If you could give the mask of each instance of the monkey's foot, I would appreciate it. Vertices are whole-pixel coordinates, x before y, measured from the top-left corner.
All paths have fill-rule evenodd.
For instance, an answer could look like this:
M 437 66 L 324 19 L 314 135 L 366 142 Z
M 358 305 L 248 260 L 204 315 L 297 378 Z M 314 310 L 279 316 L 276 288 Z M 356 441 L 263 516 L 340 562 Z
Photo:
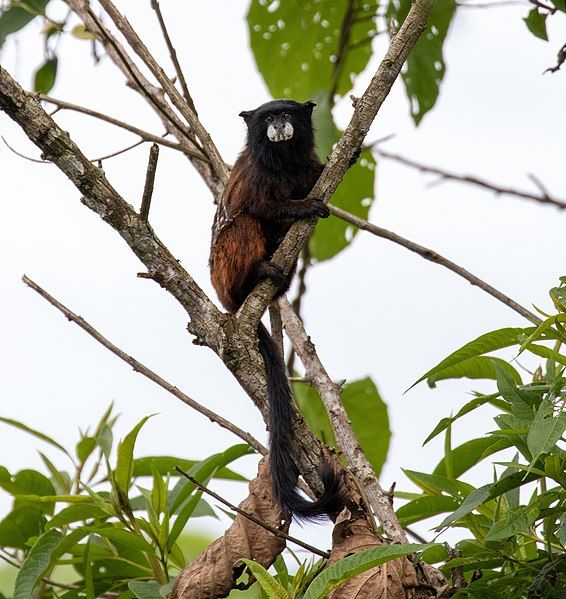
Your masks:
M 305 209 L 309 216 L 315 216 L 319 218 L 326 218 L 330 216 L 330 211 L 328 207 L 322 200 L 318 198 L 308 197 L 305 201 Z

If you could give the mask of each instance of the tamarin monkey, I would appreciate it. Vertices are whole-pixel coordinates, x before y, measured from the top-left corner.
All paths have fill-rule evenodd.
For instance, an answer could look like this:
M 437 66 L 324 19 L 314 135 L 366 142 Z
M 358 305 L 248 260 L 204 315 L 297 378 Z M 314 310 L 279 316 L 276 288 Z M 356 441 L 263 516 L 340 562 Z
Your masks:
M 294 221 L 313 216 L 324 218 L 329 217 L 329 209 L 322 201 L 309 195 L 323 168 L 315 152 L 312 120 L 313 102 L 300 103 L 288 100 L 275 100 L 262 105 L 254 110 L 240 112 L 247 126 L 247 143 L 232 170 L 225 192 L 217 210 L 213 226 L 210 261 L 211 279 L 222 305 L 231 313 L 235 313 L 260 279 L 270 277 L 278 287 L 277 298 L 285 293 L 291 282 L 297 264 L 286 276 L 270 259 Z M 319 469 L 325 492 L 313 503 L 301 496 L 296 489 L 299 472 L 292 458 L 292 396 L 282 355 L 267 329 L 260 323 L 258 330 L 258 348 L 264 360 L 269 392 L 270 469 L 274 495 L 282 510 L 301 519 L 314 519 L 339 514 L 344 503 L 339 480 L 329 463 L 323 463 Z

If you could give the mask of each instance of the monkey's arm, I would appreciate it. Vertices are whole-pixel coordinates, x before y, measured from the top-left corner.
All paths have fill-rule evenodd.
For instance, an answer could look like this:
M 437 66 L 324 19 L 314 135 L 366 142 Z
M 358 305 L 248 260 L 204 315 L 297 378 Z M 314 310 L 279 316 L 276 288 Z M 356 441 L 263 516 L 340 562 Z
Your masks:
M 271 222 L 275 222 L 287 220 L 298 220 L 313 216 L 321 218 L 325 218 L 329 216 L 330 212 L 327 206 L 320 199 L 308 197 L 300 200 L 267 200 L 253 204 L 247 207 L 247 211 L 249 215 L 262 221 Z

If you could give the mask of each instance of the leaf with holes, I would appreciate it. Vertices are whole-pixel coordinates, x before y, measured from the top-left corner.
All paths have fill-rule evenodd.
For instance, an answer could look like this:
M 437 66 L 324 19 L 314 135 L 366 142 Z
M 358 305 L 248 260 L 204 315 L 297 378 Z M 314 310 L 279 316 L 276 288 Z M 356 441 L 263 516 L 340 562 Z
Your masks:
M 371 39 L 377 34 L 373 17 L 377 11 L 377 0 L 367 0 L 361 3 L 344 0 L 321 0 L 317 2 L 285 2 L 265 0 L 252 0 L 247 17 L 251 47 L 258 67 L 272 96 L 276 98 L 292 98 L 298 101 L 306 101 L 321 93 L 328 97 L 334 93 L 343 96 L 351 89 L 356 77 L 366 66 L 372 54 Z
M 429 16 L 426 28 L 417 41 L 407 60 L 406 65 L 401 73 L 410 104 L 411 112 L 414 122 L 418 125 L 426 113 L 433 108 L 437 100 L 441 84 L 445 74 L 445 64 L 443 56 L 443 45 L 449 28 L 456 9 L 456 0 L 436 0 Z M 389 25 L 393 17 L 399 25 L 403 23 L 411 6 L 411 0 L 393 0 L 389 5 L 387 13 Z

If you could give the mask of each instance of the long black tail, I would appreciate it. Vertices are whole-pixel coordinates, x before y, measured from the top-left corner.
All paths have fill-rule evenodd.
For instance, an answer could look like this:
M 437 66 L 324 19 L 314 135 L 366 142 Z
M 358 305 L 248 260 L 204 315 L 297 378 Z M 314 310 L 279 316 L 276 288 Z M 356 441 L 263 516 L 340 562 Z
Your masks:
M 314 503 L 300 496 L 296 488 L 299 472 L 292 458 L 292 442 L 294 433 L 292 425 L 292 394 L 287 377 L 285 365 L 280 352 L 267 329 L 260 323 L 258 328 L 259 350 L 264 360 L 268 385 L 269 401 L 270 463 L 270 472 L 275 498 L 282 509 L 293 514 L 299 519 L 317 519 L 338 514 L 344 506 L 344 499 L 338 478 L 330 464 L 323 462 L 319 468 L 319 474 L 324 486 L 324 492 Z

